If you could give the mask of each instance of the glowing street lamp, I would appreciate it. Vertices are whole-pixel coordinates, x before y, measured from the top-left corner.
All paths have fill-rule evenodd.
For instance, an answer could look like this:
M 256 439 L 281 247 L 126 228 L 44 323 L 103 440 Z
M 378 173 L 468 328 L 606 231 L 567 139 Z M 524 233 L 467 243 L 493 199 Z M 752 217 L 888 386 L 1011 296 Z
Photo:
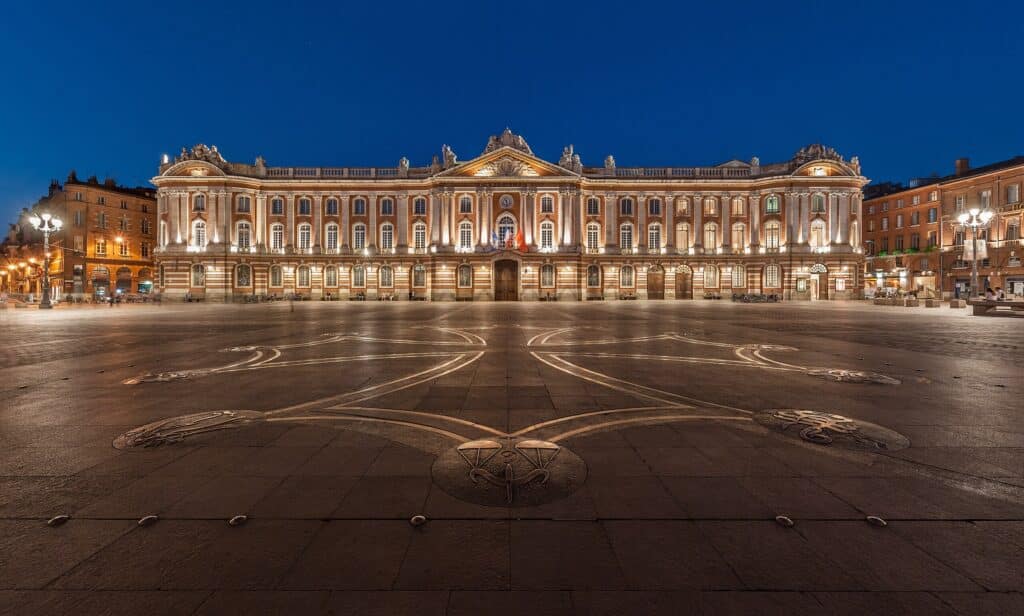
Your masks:
M 972 257 L 971 292 L 975 296 L 979 296 L 978 271 L 978 253 L 977 246 L 978 229 L 987 227 L 994 215 L 993 210 L 986 208 L 983 210 L 977 207 L 973 207 L 968 210 L 959 214 L 956 220 L 964 227 L 970 227 L 972 230 Z
M 38 216 L 34 215 L 28 219 L 35 229 L 42 232 L 44 237 L 44 252 L 45 256 L 43 268 L 43 286 L 42 297 L 39 308 L 44 309 L 48 309 L 52 308 L 50 297 L 49 267 L 50 263 L 49 236 L 51 232 L 55 232 L 60 230 L 62 226 L 62 221 L 48 213 L 44 213 Z

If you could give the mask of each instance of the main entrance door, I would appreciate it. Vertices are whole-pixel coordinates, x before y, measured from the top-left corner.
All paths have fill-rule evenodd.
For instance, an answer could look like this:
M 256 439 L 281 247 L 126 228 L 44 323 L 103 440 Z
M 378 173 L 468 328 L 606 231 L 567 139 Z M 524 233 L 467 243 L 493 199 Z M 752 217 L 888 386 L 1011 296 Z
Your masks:
M 692 299 L 692 275 L 690 269 L 684 266 L 685 267 L 678 267 L 676 271 L 676 299 Z
M 647 295 L 648 299 L 664 299 L 664 270 L 658 266 L 652 266 L 647 273 Z
M 500 260 L 495 263 L 495 301 L 518 301 L 518 262 L 511 260 Z

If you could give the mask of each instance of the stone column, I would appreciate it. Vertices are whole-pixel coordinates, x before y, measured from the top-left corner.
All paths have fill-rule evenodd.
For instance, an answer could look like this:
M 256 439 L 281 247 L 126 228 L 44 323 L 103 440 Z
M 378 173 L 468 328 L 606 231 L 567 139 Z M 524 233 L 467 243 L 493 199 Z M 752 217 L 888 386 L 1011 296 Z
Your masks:
M 314 253 L 320 253 L 322 228 L 323 224 L 322 219 L 323 195 L 319 194 L 314 196 L 312 205 L 313 209 L 312 216 L 312 234 L 311 243 Z
M 577 231 L 577 246 L 582 249 L 585 245 L 587 236 L 586 231 L 587 219 L 586 204 L 590 196 L 583 194 L 578 188 L 575 193 L 575 206 L 577 219 L 577 223 L 576 227 Z
M 732 197 L 727 193 L 720 198 L 721 216 L 721 224 L 722 228 L 721 239 L 722 250 L 727 253 L 730 251 L 731 241 L 731 203 Z
M 441 226 L 441 192 L 435 191 L 430 194 L 430 214 L 429 218 L 430 234 L 430 240 L 431 246 L 436 247 L 441 243 L 441 236 L 440 232 Z
M 805 245 L 808 243 L 809 237 L 810 215 L 809 193 L 800 193 L 800 230 L 798 235 L 800 244 Z
M 619 240 L 617 218 L 618 208 L 617 195 L 614 193 L 606 193 L 605 199 L 606 247 L 606 252 L 616 252 L 618 247 Z
M 760 246 L 760 195 L 755 194 L 751 196 L 748 204 L 751 230 L 750 228 L 750 237 L 749 244 L 753 250 Z
M 217 218 L 220 197 L 219 193 L 213 192 L 208 193 L 204 193 L 207 209 L 206 215 L 207 227 L 207 244 L 220 242 L 220 237 L 218 233 Z
M 368 210 L 368 218 L 369 220 L 367 232 L 367 247 L 371 254 L 376 252 L 376 241 L 378 238 L 377 218 L 378 204 L 378 197 L 377 193 L 369 193 L 367 206 Z
M 641 254 L 646 253 L 648 236 L 647 235 L 647 225 L 648 199 L 647 195 L 642 194 L 638 194 L 636 199 L 637 207 L 637 213 L 636 217 L 637 225 L 636 233 L 637 237 L 636 240 L 637 252 Z
M 285 247 L 290 246 L 294 247 L 296 243 L 295 239 L 295 198 L 294 194 L 288 194 L 286 197 L 286 218 L 285 241 Z
M 233 209 L 233 193 L 226 191 L 220 192 L 220 209 L 218 213 L 219 226 L 220 230 L 220 241 L 229 244 L 233 241 L 232 234 L 233 226 L 232 222 L 234 210 Z
M 675 243 L 675 225 L 674 220 L 675 200 L 675 196 L 671 194 L 667 194 L 663 198 L 665 229 L 666 236 L 664 240 L 667 253 L 674 254 L 676 250 Z M 668 292 L 668 287 L 665 292 Z
M 862 205 L 863 196 L 863 192 L 856 192 L 852 197 L 855 216 L 855 221 L 857 224 L 858 235 L 863 238 L 864 232 L 862 220 L 862 215 L 863 203 Z M 939 229 L 940 239 L 941 237 L 942 225 L 940 224 Z M 851 232 L 850 236 L 851 242 L 854 238 Z M 940 211 L 940 223 L 941 221 L 941 209 Z M 939 245 L 941 250 L 941 242 L 940 240 Z M 852 246 L 855 248 L 858 246 L 854 245 Z
M 838 207 L 836 225 L 836 233 L 833 242 L 837 244 L 848 242 L 850 235 L 849 229 L 850 225 L 849 215 L 850 197 L 850 193 L 844 192 L 839 194 L 838 201 Z
M 266 236 L 267 210 L 266 212 L 267 202 L 266 195 L 261 193 L 257 193 L 254 198 L 255 216 L 256 247 L 262 247 L 266 242 Z
M 798 220 L 799 208 L 799 197 L 798 193 L 785 193 L 785 223 L 782 232 L 784 236 L 784 241 L 787 246 L 791 243 L 797 243 Z
M 691 204 L 693 211 L 693 239 L 692 244 L 695 254 L 703 254 L 703 195 L 699 194 L 692 195 Z
M 452 214 L 451 210 L 452 194 L 451 189 L 447 189 L 442 193 L 440 213 L 441 239 L 441 245 L 447 248 L 451 248 L 451 222 Z
M 397 198 L 397 246 L 398 252 L 403 254 L 407 252 L 408 242 L 409 212 L 409 198 L 408 194 L 400 194 Z
M 350 204 L 351 198 L 348 194 L 340 196 L 339 205 L 341 209 L 341 226 L 339 231 L 340 239 L 341 252 L 346 254 L 349 250 L 349 241 L 351 232 L 350 225 Z
M 536 190 L 533 188 L 528 188 L 525 193 L 525 201 L 523 215 L 523 226 L 524 240 L 528 248 L 533 248 L 534 240 L 535 196 L 536 198 Z
M 177 193 L 165 193 L 164 198 L 168 213 L 168 225 L 169 227 L 168 240 L 170 244 L 180 243 L 180 233 L 179 231 L 180 217 L 178 213 L 178 198 Z

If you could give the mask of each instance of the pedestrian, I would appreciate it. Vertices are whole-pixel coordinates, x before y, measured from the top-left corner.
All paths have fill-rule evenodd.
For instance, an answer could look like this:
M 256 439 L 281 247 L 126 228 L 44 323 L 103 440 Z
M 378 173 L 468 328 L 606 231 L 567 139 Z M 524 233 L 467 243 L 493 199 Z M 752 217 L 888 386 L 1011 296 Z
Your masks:
M 996 295 L 992 288 L 990 287 L 986 289 L 985 298 L 986 301 L 993 301 L 996 299 Z
M 1000 287 L 996 287 L 995 291 L 996 295 L 996 300 L 999 301 L 1004 301 L 1006 298 L 1004 290 Z

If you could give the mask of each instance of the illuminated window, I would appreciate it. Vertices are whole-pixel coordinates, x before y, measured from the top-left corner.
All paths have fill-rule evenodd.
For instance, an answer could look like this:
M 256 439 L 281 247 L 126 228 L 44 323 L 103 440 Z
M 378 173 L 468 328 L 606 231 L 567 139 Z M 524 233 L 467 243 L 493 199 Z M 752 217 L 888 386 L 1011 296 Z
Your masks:
M 191 267 L 191 287 L 205 287 L 205 274 L 206 276 L 205 267 L 201 264 L 193 264 Z
M 718 268 L 714 265 L 706 265 L 704 269 L 704 288 L 714 288 L 718 287 Z
M 589 251 L 597 251 L 599 248 L 600 226 L 596 223 L 589 223 L 587 226 L 587 232 L 586 237 L 587 247 Z
M 204 247 L 206 244 L 206 223 L 200 219 L 193 222 L 192 233 L 192 245 L 196 247 Z
M 467 251 L 472 249 L 472 223 L 465 221 L 459 224 L 459 245 L 460 249 Z
M 326 226 L 325 239 L 325 248 L 332 253 L 338 249 L 339 231 L 338 225 L 334 224 L 330 224 Z
M 312 227 L 308 224 L 302 224 L 298 226 L 298 248 L 304 251 L 308 251 L 311 246 L 311 233 Z
M 417 223 L 413 229 L 414 250 L 421 251 L 425 249 L 426 239 L 426 225 L 422 223 Z
M 587 269 L 587 286 L 590 288 L 595 288 L 600 287 L 600 267 L 596 265 L 590 265 Z
M 620 269 L 620 287 L 634 287 L 634 271 L 632 266 L 625 265 Z
M 325 286 L 330 287 L 338 287 L 338 269 L 334 266 L 329 266 L 325 268 L 324 273 Z
M 352 268 L 352 286 L 358 288 L 364 288 L 366 285 L 366 274 L 365 267 L 361 265 L 357 265 Z
M 541 268 L 541 280 L 540 284 L 542 288 L 551 288 L 555 286 L 555 270 L 553 265 L 549 264 L 544 264 Z
M 715 198 L 709 197 L 704 199 L 703 204 L 703 212 L 705 216 L 715 216 L 717 213 L 717 202 Z
M 366 246 L 366 226 L 361 223 L 354 225 L 353 232 L 353 241 L 352 245 L 354 250 L 363 250 Z
M 379 287 L 386 288 L 392 288 L 394 285 L 394 270 L 389 266 L 382 266 L 379 271 Z
M 731 206 L 731 214 L 735 216 L 741 216 L 745 215 L 745 200 L 741 197 L 737 197 L 732 199 Z
M 718 245 L 718 235 L 717 224 L 712 222 L 705 224 L 704 229 L 703 245 L 705 249 L 714 250 Z
M 459 288 L 472 288 L 473 282 L 472 267 L 467 264 L 459 265 L 457 279 Z
M 687 223 L 682 223 L 676 226 L 676 245 L 677 249 L 684 252 L 690 250 L 691 234 L 690 225 Z
M 381 226 L 381 242 L 380 246 L 382 250 L 389 251 L 393 250 L 394 238 L 394 228 L 392 224 L 388 223 Z
M 746 247 L 746 240 L 745 225 L 742 223 L 733 223 L 731 230 L 731 244 L 734 249 L 740 249 Z
M 620 228 L 620 247 L 624 250 L 632 250 L 633 246 L 633 227 L 629 224 L 623 224 Z
M 426 270 L 425 266 L 421 265 L 416 265 L 413 269 L 413 287 L 422 288 L 426 286 L 425 282 L 426 274 Z
M 766 197 L 765 206 L 765 214 L 774 214 L 780 212 L 780 200 L 778 196 L 773 195 Z
M 821 194 L 816 194 L 812 196 L 812 206 L 811 211 L 815 213 L 825 213 L 825 196 Z
M 273 265 L 270 269 L 270 283 L 269 283 L 271 287 L 282 287 L 283 283 L 282 268 L 277 265 Z
M 205 196 L 200 194 L 195 196 L 193 200 L 193 211 L 204 211 L 206 202 Z
M 770 288 L 776 288 L 780 287 L 780 267 L 775 264 L 770 264 L 765 267 L 765 282 L 764 286 Z
M 780 246 L 781 226 L 778 221 L 769 221 L 764 226 L 765 244 L 768 249 L 778 249 Z
M 271 249 L 275 251 L 279 251 L 283 250 L 284 244 L 284 226 L 280 224 L 275 224 L 271 226 L 270 240 L 271 238 Z
M 547 249 L 549 250 L 553 248 L 553 244 L 554 224 L 548 221 L 541 224 L 540 229 L 540 245 L 542 249 Z
M 731 282 L 731 286 L 734 288 L 746 288 L 745 268 L 741 265 L 735 265 L 732 267 Z
M 307 288 L 310 286 L 310 268 L 307 266 L 300 266 L 297 270 L 297 286 Z
M 648 249 L 651 251 L 659 251 L 661 247 L 661 226 L 657 224 L 653 224 L 648 227 Z

